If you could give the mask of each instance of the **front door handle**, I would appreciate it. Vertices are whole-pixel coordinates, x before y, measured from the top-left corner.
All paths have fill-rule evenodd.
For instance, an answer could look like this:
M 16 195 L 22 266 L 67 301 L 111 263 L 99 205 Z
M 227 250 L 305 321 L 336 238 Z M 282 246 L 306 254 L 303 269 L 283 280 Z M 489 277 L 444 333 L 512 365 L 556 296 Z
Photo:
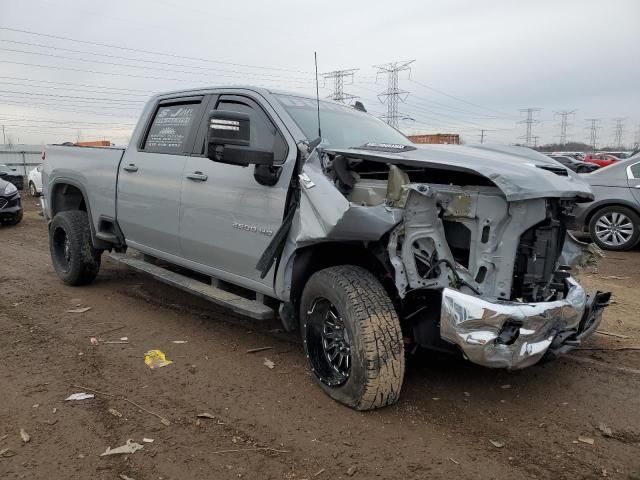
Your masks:
M 194 181 L 199 181 L 203 182 L 207 180 L 208 176 L 207 175 L 202 173 L 202 172 L 197 171 L 187 175 L 186 177 Z
M 124 166 L 123 169 L 128 172 L 136 172 L 138 171 L 138 167 L 137 166 L 133 164 L 131 164 Z

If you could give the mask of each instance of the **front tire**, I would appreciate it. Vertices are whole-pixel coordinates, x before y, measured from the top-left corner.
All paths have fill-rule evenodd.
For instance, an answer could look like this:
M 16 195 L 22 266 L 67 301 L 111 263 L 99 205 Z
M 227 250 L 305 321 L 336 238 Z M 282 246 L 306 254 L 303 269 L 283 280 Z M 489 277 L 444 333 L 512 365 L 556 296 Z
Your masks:
M 387 293 L 375 276 L 363 268 L 349 265 L 326 268 L 313 274 L 306 284 L 301 300 L 300 322 L 304 348 L 312 370 L 321 388 L 335 400 L 358 410 L 369 410 L 394 404 L 398 400 L 404 376 L 405 361 L 403 341 L 398 315 Z
M 100 268 L 101 258 L 101 251 L 94 248 L 92 244 L 89 220 L 87 212 L 74 210 L 59 212 L 51 222 L 49 236 L 50 250 L 54 269 L 62 281 L 66 284 L 76 286 L 90 284 L 96 277 Z
M 29 191 L 31 196 L 34 197 L 38 197 L 39 195 L 36 188 L 34 183 L 33 182 L 29 182 Z
M 600 247 L 604 249 L 617 251 L 630 249 L 634 247 L 640 239 L 640 217 L 632 210 L 628 208 L 616 205 L 603 208 L 595 213 L 592 217 L 589 223 L 589 232 L 593 241 Z

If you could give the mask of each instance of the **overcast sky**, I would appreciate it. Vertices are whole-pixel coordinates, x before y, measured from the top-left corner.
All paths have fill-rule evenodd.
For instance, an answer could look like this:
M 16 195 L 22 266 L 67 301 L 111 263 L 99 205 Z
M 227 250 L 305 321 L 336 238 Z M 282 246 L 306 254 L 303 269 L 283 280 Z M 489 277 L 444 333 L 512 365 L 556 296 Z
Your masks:
M 533 130 L 539 144 L 558 141 L 559 127 L 553 111 L 576 110 L 569 120 L 568 139 L 588 141 L 587 119 L 600 118 L 599 144 L 613 142 L 614 118 L 624 118 L 624 143 L 630 146 L 640 133 L 640 0 L 434 1 L 417 0 L 389 2 L 371 0 L 308 2 L 298 0 L 233 2 L 198 0 L 112 0 L 105 2 L 86 0 L 2 0 L 0 7 L 0 123 L 14 142 L 38 144 L 80 139 L 108 138 L 120 144 L 125 143 L 146 98 L 154 92 L 188 87 L 243 83 L 313 93 L 313 51 L 318 51 L 319 71 L 359 68 L 345 91 L 359 96 L 371 112 L 382 115 L 387 109 L 376 96 L 386 88 L 386 76 L 377 74 L 374 65 L 403 60 L 415 60 L 410 71 L 401 73 L 400 87 L 410 92 L 400 110 L 407 118 L 400 127 L 408 133 L 456 132 L 469 142 L 478 141 L 481 128 L 489 141 L 513 143 L 525 132 L 520 108 L 540 107 Z M 332 84 L 321 80 L 321 96 L 331 95 Z

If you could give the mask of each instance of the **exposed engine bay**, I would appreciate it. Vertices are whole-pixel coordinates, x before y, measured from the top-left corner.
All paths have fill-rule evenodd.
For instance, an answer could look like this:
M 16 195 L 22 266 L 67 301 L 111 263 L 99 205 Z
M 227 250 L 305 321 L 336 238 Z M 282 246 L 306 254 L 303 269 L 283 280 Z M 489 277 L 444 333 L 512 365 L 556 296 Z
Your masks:
M 579 344 L 579 336 L 595 328 L 608 298 L 605 294 L 586 295 L 580 285 L 572 279 L 561 255 L 566 243 L 577 244 L 566 232 L 573 222 L 572 209 L 576 202 L 588 197 L 587 191 L 570 192 L 571 179 L 563 168 L 562 173 L 535 164 L 530 167 L 531 174 L 547 181 L 538 188 L 520 189 L 507 175 L 483 174 L 477 169 L 412 160 L 398 160 L 396 155 L 384 155 L 398 147 L 410 152 L 414 147 L 376 146 L 349 151 L 315 149 L 307 160 L 300 178 L 302 194 L 299 214 L 293 230 L 298 246 L 328 240 L 351 241 L 358 240 L 384 248 L 376 253 L 393 279 L 406 321 L 404 325 L 419 345 L 432 346 L 440 340 L 457 345 L 468 359 L 489 366 L 519 368 L 536 362 L 556 343 L 566 346 L 568 338 Z M 435 298 L 430 293 L 437 295 L 438 305 L 425 305 L 425 298 Z M 545 189 L 563 192 L 545 196 Z

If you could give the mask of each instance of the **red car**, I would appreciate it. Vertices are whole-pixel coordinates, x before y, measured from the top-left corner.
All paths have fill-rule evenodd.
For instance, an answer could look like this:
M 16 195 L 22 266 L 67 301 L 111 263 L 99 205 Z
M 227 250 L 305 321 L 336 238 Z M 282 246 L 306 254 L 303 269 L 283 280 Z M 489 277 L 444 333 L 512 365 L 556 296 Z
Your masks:
M 604 167 L 617 162 L 621 160 L 615 156 L 608 154 L 600 153 L 596 154 L 594 153 L 592 154 L 586 154 L 584 161 L 589 163 L 593 163 L 598 165 Z

